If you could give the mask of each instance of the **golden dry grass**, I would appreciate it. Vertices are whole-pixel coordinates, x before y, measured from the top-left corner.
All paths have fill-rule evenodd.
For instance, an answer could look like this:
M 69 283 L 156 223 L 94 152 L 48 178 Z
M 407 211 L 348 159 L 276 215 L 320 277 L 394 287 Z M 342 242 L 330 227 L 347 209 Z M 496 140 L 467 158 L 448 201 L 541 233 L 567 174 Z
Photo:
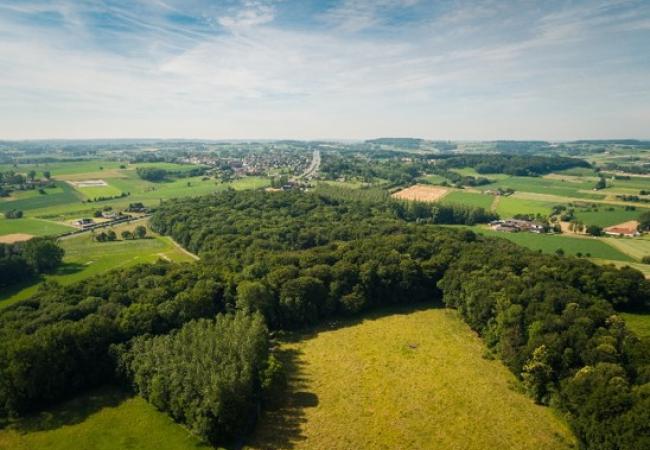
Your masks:
M 8 244 L 17 242 L 24 241 L 31 239 L 34 235 L 23 233 L 12 233 L 14 234 L 9 234 L 0 236 L 0 243 Z
M 439 200 L 449 192 L 449 189 L 435 186 L 423 185 L 418 184 L 392 194 L 392 197 L 403 200 L 434 202 Z
M 250 448 L 343 449 L 536 449 L 561 449 L 576 446 L 575 441 L 566 424 L 550 409 L 536 405 L 518 390 L 516 378 L 498 361 L 483 359 L 484 344 L 451 310 L 429 309 L 381 316 L 377 313 L 357 324 L 335 329 L 325 329 L 310 336 L 303 335 L 282 345 L 284 360 L 292 367 L 288 399 L 265 413 L 250 444 Z

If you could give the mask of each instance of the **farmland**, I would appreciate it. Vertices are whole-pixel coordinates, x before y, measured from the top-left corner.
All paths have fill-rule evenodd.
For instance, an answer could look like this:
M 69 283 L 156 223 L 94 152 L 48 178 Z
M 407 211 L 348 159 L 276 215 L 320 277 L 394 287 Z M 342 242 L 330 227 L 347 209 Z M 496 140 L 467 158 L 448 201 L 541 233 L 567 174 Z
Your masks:
M 461 204 L 489 209 L 494 201 L 495 197 L 488 195 L 476 193 L 459 191 L 451 192 L 443 198 L 443 203 L 456 204 Z
M 135 240 L 119 240 L 112 242 L 96 242 L 91 233 L 86 233 L 69 237 L 60 241 L 60 245 L 65 251 L 64 264 L 51 275 L 46 275 L 45 279 L 65 284 L 76 282 L 97 274 L 103 273 L 112 269 L 127 267 L 137 264 L 154 262 L 160 259 L 178 262 L 190 262 L 194 260 L 175 245 L 169 237 L 159 236 L 149 230 L 150 238 Z M 40 283 L 36 282 L 0 293 L 0 309 L 23 299 L 28 298 L 36 292 Z M 138 223 L 117 226 L 112 228 L 118 235 L 125 230 L 132 230 Z
M 250 444 L 251 448 L 303 448 L 308 449 L 361 448 L 396 448 L 481 449 L 491 448 L 554 449 L 568 448 L 575 443 L 566 425 L 548 409 L 536 405 L 517 390 L 517 381 L 499 362 L 483 359 L 484 345 L 453 312 L 440 309 L 394 310 L 371 314 L 359 322 L 347 322 L 314 330 L 282 344 L 284 359 L 292 367 L 289 400 L 263 416 Z M 459 379 L 466 380 L 461 385 L 455 382 Z
M 449 192 L 448 189 L 426 185 L 415 185 L 399 191 L 393 194 L 394 198 L 402 200 L 413 200 L 427 202 L 432 202 L 437 201 L 444 197 Z
M 68 226 L 47 220 L 22 218 L 24 219 L 0 219 L 0 235 L 19 233 L 24 233 L 39 236 L 54 235 L 64 233 L 73 230 L 73 228 Z

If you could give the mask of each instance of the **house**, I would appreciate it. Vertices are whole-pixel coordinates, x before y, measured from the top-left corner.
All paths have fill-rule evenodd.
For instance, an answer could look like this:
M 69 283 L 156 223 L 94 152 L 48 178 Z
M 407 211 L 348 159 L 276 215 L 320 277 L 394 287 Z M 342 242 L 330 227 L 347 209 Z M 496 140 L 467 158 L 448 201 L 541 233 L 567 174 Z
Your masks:
M 73 222 L 73 226 L 75 226 L 83 230 L 86 229 L 93 227 L 95 223 L 93 219 L 86 218 L 82 218 Z
M 499 220 L 490 222 L 490 226 L 492 230 L 496 231 L 507 232 L 513 232 L 526 231 L 539 234 L 544 232 L 544 228 L 543 226 L 527 220 L 511 219 L 507 219 L 505 220 Z
M 102 215 L 101 213 L 102 218 L 107 219 L 113 219 L 117 218 L 118 215 L 119 214 L 113 211 L 102 211 Z

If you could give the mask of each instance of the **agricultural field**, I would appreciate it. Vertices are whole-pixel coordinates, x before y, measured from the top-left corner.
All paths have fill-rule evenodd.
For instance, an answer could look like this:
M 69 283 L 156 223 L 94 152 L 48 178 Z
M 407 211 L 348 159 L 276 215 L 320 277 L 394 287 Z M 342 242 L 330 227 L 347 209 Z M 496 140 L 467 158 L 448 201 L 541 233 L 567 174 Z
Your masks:
M 106 387 L 64 403 L 39 415 L 30 417 L 9 428 L 0 430 L 0 450 L 32 450 L 36 449 L 65 450 L 72 448 L 87 450 L 111 450 L 115 449 L 152 450 L 207 450 L 213 448 L 204 445 L 184 429 L 143 399 L 131 396 L 117 388 Z
M 73 228 L 62 224 L 46 220 L 38 219 L 20 218 L 22 219 L 8 219 L 0 218 L 0 236 L 19 233 L 37 236 L 58 235 L 73 230 Z
M 363 320 L 331 324 L 288 340 L 281 345 L 281 353 L 286 364 L 291 368 L 288 399 L 263 414 L 249 446 L 254 449 L 420 448 L 425 449 L 560 449 L 573 447 L 576 443 L 566 424 L 548 408 L 536 405 L 520 391 L 515 377 L 499 361 L 484 359 L 485 345 L 452 310 L 438 309 L 407 310 L 403 309 L 369 314 Z
M 627 262 L 634 262 L 633 258 L 622 251 L 607 244 L 604 239 L 583 237 L 573 237 L 562 235 L 549 235 L 524 232 L 516 233 L 510 233 L 493 231 L 483 227 L 475 226 L 474 229 L 483 235 L 504 238 L 524 247 L 534 250 L 539 250 L 545 253 L 555 253 L 557 249 L 562 249 L 566 255 L 576 256 L 579 253 L 584 256 L 606 260 L 611 260 Z
M 438 201 L 444 197 L 449 191 L 449 190 L 445 188 L 419 184 L 401 190 L 392 194 L 392 197 L 401 200 L 411 200 L 427 202 L 433 202 Z
M 496 197 L 491 195 L 460 191 L 453 191 L 444 197 L 442 201 L 443 203 L 452 204 L 459 204 L 485 208 L 483 209 L 489 210 L 494 202 Z
M 517 192 L 525 192 L 547 194 L 571 198 L 595 199 L 600 200 L 605 198 L 604 194 L 592 191 L 595 183 L 588 181 L 580 181 L 577 179 L 570 181 L 541 177 L 521 177 L 511 176 L 481 187 L 485 189 L 509 188 L 513 189 Z
M 647 235 L 640 238 L 624 238 L 610 237 L 606 238 L 606 242 L 613 247 L 629 255 L 636 260 L 639 261 L 645 256 L 650 256 L 650 239 Z
M 518 214 L 540 214 L 544 216 L 548 216 L 551 213 L 552 207 L 556 204 L 554 203 L 536 200 L 529 200 L 511 196 L 501 196 L 498 201 L 496 211 L 502 218 L 508 218 Z
M 55 273 L 44 276 L 45 279 L 55 281 L 65 285 L 79 281 L 94 275 L 106 272 L 112 269 L 122 268 L 142 263 L 151 263 L 160 259 L 178 262 L 191 262 L 195 259 L 178 246 L 168 236 L 159 236 L 148 229 L 148 238 L 135 240 L 121 240 L 120 233 L 126 230 L 130 231 L 143 221 L 112 227 L 120 240 L 109 242 L 98 242 L 94 240 L 91 233 L 85 233 L 64 238 L 59 241 L 60 245 L 65 251 L 64 264 L 57 269 Z M 38 289 L 40 282 L 36 282 L 28 285 L 18 286 L 13 289 L 4 290 L 0 295 L 0 309 L 16 302 L 31 297 Z
M 33 211 L 41 209 L 78 204 L 83 200 L 83 196 L 71 186 L 64 182 L 56 182 L 57 189 L 52 189 L 52 194 L 49 189 L 44 189 L 45 194 L 40 194 L 36 191 L 37 196 L 31 193 L 24 196 L 17 194 L 15 199 L 5 200 L 0 200 L 0 214 L 10 210 L 22 210 L 26 216 L 34 217 Z
M 67 161 L 47 162 L 32 164 L 0 164 L 0 171 L 7 171 L 12 170 L 19 173 L 26 173 L 32 170 L 36 171 L 37 177 L 42 177 L 44 171 L 50 171 L 52 177 L 62 179 L 68 175 L 85 174 L 104 171 L 109 171 L 119 169 L 120 165 L 127 164 L 116 161 L 112 161 L 97 159 L 87 160 L 77 159 Z
M 578 220 L 582 222 L 586 225 L 597 225 L 601 227 L 609 227 L 621 223 L 637 219 L 644 209 L 627 210 L 621 206 L 609 206 L 600 204 L 587 207 L 581 206 L 576 206 L 574 214 Z

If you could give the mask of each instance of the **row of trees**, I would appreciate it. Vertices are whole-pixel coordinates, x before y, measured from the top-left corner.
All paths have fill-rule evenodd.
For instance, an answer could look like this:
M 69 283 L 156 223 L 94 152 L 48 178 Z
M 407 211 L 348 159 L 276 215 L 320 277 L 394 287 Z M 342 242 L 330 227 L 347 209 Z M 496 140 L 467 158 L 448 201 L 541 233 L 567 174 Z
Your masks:
M 147 230 L 145 226 L 137 225 L 133 231 L 129 230 L 123 230 L 120 234 L 121 238 L 125 240 L 144 239 L 147 234 Z M 110 229 L 107 231 L 102 231 L 98 233 L 94 234 L 94 239 L 99 242 L 111 242 L 117 240 L 117 234 L 114 230 Z
M 439 165 L 445 168 L 453 168 L 472 167 L 479 173 L 485 174 L 490 173 L 503 173 L 518 176 L 538 176 L 555 171 L 578 167 L 591 167 L 587 161 L 581 159 L 555 156 L 542 156 L 507 154 L 469 154 L 465 155 L 440 156 Z

